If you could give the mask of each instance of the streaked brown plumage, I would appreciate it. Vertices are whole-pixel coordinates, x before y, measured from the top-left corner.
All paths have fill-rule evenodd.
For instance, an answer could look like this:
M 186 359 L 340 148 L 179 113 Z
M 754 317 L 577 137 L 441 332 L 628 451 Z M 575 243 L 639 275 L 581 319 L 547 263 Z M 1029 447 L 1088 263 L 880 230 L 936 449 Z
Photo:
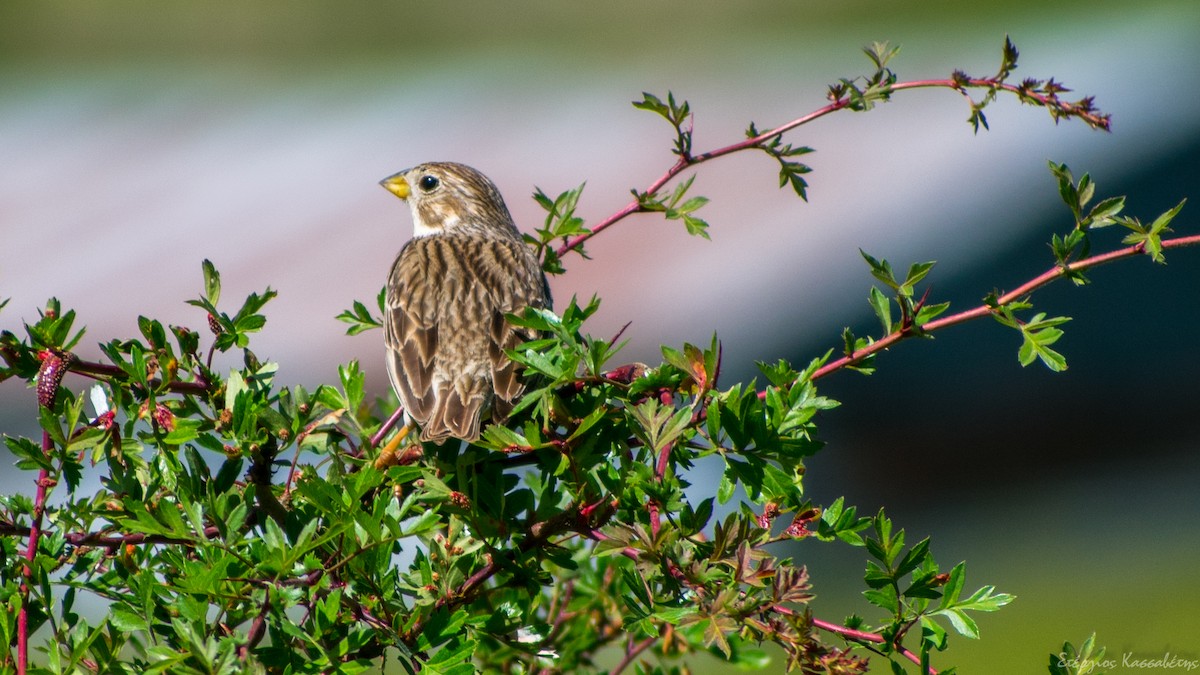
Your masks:
M 535 335 L 506 322 L 505 313 L 520 313 L 526 307 L 550 307 L 550 293 L 537 258 L 521 237 L 496 186 L 478 171 L 460 164 L 441 162 L 423 164 L 384 179 L 380 184 L 409 203 L 414 221 L 414 237 L 400 250 L 387 281 L 385 311 L 385 337 L 389 378 L 410 418 L 421 428 L 421 439 L 441 443 L 452 437 L 474 442 L 479 437 L 481 413 L 490 406 L 494 420 L 505 418 L 524 388 L 517 365 L 504 354 Z

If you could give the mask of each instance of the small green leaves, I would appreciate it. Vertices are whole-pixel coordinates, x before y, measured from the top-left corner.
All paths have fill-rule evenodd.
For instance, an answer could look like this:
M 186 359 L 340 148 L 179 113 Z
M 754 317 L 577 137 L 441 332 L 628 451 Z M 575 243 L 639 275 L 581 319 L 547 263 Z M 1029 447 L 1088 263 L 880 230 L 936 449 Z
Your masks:
M 45 308 L 39 311 L 39 320 L 33 324 L 24 324 L 32 345 L 38 349 L 46 349 L 64 351 L 68 351 L 74 347 L 84 335 L 85 328 L 72 335 L 71 331 L 76 314 L 74 310 L 63 311 L 59 299 L 51 297 L 48 301 Z
M 1080 229 L 1088 229 L 1106 227 L 1115 223 L 1115 217 L 1123 210 L 1125 203 L 1125 197 L 1119 196 L 1106 198 L 1093 207 L 1080 223 Z
M 826 541 L 836 538 L 854 546 L 866 546 L 866 541 L 860 533 L 873 525 L 873 519 L 865 517 L 858 517 L 856 506 L 844 506 L 844 498 L 840 497 L 824 509 L 818 522 L 817 536 Z
M 1036 359 L 1040 359 L 1047 367 L 1054 371 L 1061 371 L 1067 368 L 1065 357 L 1048 347 L 1053 344 L 1064 334 L 1057 326 L 1070 320 L 1069 316 L 1046 319 L 1044 313 L 1039 313 L 1021 327 L 1023 343 L 1019 353 L 1019 361 L 1022 366 L 1027 366 Z
M 673 151 L 677 156 L 686 161 L 690 159 L 692 148 L 692 130 L 690 124 L 690 108 L 687 101 L 676 102 L 673 93 L 669 92 L 665 104 L 659 97 L 643 91 L 643 100 L 632 102 L 635 108 L 651 111 L 661 116 L 671 124 L 676 134 Z M 688 127 L 684 128 L 686 122 Z
M 944 582 L 944 588 L 938 608 L 929 616 L 945 616 L 959 634 L 972 639 L 979 638 L 979 630 L 977 624 L 966 612 L 994 612 L 1014 601 L 1016 596 L 1006 593 L 996 593 L 994 586 L 983 586 L 965 599 L 960 598 L 965 578 L 965 562 L 961 562 L 953 568 Z
M 1086 232 L 1092 229 L 1105 227 L 1114 224 L 1115 218 L 1124 208 L 1125 197 L 1111 197 L 1103 200 L 1085 214 L 1084 209 L 1094 196 L 1096 187 L 1089 174 L 1085 173 L 1076 184 L 1068 165 L 1048 162 L 1050 170 L 1057 180 L 1060 197 L 1072 212 L 1075 219 L 1075 230 Z
M 1006 35 L 1001 64 L 996 75 L 988 78 L 974 78 L 960 70 L 955 70 L 950 77 L 954 87 L 965 96 L 972 112 L 968 120 L 977 134 L 981 128 L 988 129 L 988 123 L 983 111 L 1003 91 L 1015 93 L 1021 102 L 1030 105 L 1046 108 L 1056 123 L 1062 119 L 1079 118 L 1093 128 L 1109 130 L 1111 116 L 1099 112 L 1095 107 L 1093 97 L 1087 97 L 1074 102 L 1063 101 L 1058 94 L 1071 91 L 1053 79 L 1043 80 L 1028 78 L 1016 86 L 1007 82 L 1011 72 L 1017 68 L 1018 50 Z M 978 102 L 969 96 L 968 89 L 983 89 L 985 93 Z
M 661 351 L 666 362 L 676 368 L 690 379 L 685 385 L 694 385 L 698 393 L 710 389 L 715 386 L 720 366 L 721 345 L 714 333 L 709 349 L 704 349 L 686 342 L 682 351 L 663 345 Z
M 709 202 L 708 197 L 698 196 L 683 200 L 695 179 L 694 175 L 676 185 L 670 196 L 664 199 L 652 194 L 633 192 L 641 210 L 649 212 L 662 212 L 667 219 L 674 220 L 683 220 L 689 234 L 696 235 L 709 239 L 707 222 L 691 214 Z
M 1090 282 L 1084 271 L 1071 264 L 1090 255 L 1091 247 L 1090 237 L 1092 230 L 1105 227 L 1128 220 L 1117 216 L 1124 209 L 1125 197 L 1111 197 L 1102 200 L 1089 210 L 1084 212 L 1095 192 L 1095 185 L 1087 173 L 1076 183 L 1068 166 L 1050 161 L 1049 167 L 1057 182 L 1060 197 L 1072 212 L 1075 221 L 1073 229 L 1066 235 L 1053 234 L 1050 246 L 1056 261 L 1066 277 L 1076 285 L 1083 285 Z
M 1050 160 L 1049 167 L 1058 182 L 1059 192 L 1062 199 L 1073 212 L 1078 227 L 1081 220 L 1081 213 L 1083 208 L 1091 199 L 1094 193 L 1095 185 L 1091 182 L 1090 175 L 1085 173 L 1077 184 L 1070 170 L 1065 164 L 1057 164 Z
M 211 305 L 215 307 L 219 302 L 221 287 L 220 275 L 218 271 L 210 260 L 204 259 L 202 262 L 202 268 L 204 279 L 204 298 Z
M 380 315 L 377 319 L 361 301 L 354 301 L 352 308 L 337 315 L 336 319 L 350 325 L 346 331 L 347 335 L 356 335 L 375 328 L 381 328 L 383 324 L 381 316 L 385 316 L 386 288 L 381 288 L 377 296 L 377 305 Z
M 947 647 L 947 631 L 934 618 L 944 617 L 958 634 L 974 639 L 979 637 L 979 628 L 970 612 L 992 612 L 1010 603 L 1015 596 L 996 592 L 993 586 L 984 586 L 965 599 L 960 598 L 965 578 L 965 563 L 960 563 L 947 573 L 942 573 L 930 550 L 930 541 L 927 537 L 910 548 L 906 548 L 904 530 L 894 531 L 891 520 L 881 511 L 866 523 L 854 522 L 852 509 L 844 511 L 840 500 L 828 508 L 821 520 L 825 526 L 818 533 L 828 535 L 833 523 L 852 522 L 857 529 L 869 526 L 875 536 L 862 539 L 872 560 L 868 560 L 864 580 L 869 588 L 863 593 L 866 600 L 889 613 L 888 623 L 877 630 L 882 635 L 902 635 L 913 625 L 918 623 L 922 626 L 920 648 L 922 663 L 927 663 L 929 650 L 941 651 Z M 884 653 L 888 653 L 894 646 L 889 646 Z
M 838 83 L 829 86 L 829 98 L 834 101 L 843 102 L 849 109 L 861 112 L 871 110 L 878 103 L 889 101 L 897 76 L 887 65 L 900 51 L 899 46 L 892 47 L 886 42 L 875 42 L 862 49 L 876 69 L 871 75 L 857 78 L 841 78 Z
M 985 301 L 993 305 L 995 310 L 993 315 L 1001 324 L 1017 330 L 1022 334 L 1022 345 L 1018 354 L 1019 361 L 1024 368 L 1039 359 L 1051 370 L 1057 372 L 1066 370 L 1067 364 L 1064 356 L 1049 347 L 1063 336 L 1063 331 L 1056 327 L 1072 320 L 1064 316 L 1049 318 L 1043 313 L 1038 313 L 1026 322 L 1016 318 L 1015 312 L 1023 307 L 1019 305 L 995 306 L 994 296 Z
M 842 354 L 848 359 L 852 359 L 846 367 L 868 376 L 875 372 L 876 353 L 871 353 L 863 356 L 861 351 L 871 346 L 875 341 L 869 337 L 856 337 L 849 327 L 845 327 L 842 332 L 843 346 Z M 872 288 L 869 298 L 881 321 L 886 321 L 886 330 L 890 331 L 890 312 L 888 308 L 887 301 L 876 288 Z
M 231 317 L 217 309 L 214 297 L 220 298 L 220 275 L 210 261 L 205 260 L 203 264 L 205 284 L 205 293 L 200 299 L 186 301 L 190 304 L 204 309 L 208 314 L 208 321 L 216 334 L 215 349 L 223 352 L 233 347 L 245 348 L 249 343 L 248 334 L 259 331 L 265 326 L 266 318 L 260 311 L 278 293 L 269 287 L 261 294 L 251 293 L 236 314 Z
M 579 200 L 586 183 L 561 193 L 553 200 L 538 187 L 535 191 L 533 198 L 547 213 L 543 226 L 536 230 L 536 237 L 525 235 L 526 241 L 534 246 L 543 262 L 543 270 L 548 274 L 562 274 L 565 270 L 552 243 L 560 239 L 565 242 L 570 238 L 589 233 L 583 219 L 574 215 Z M 574 248 L 586 259 L 586 254 L 581 246 Z
M 1010 73 L 1018 67 L 1018 62 L 1019 52 L 1009 36 L 1006 34 L 1002 57 L 1002 62 L 995 78 L 998 82 L 1006 80 Z
M 1078 285 L 1088 282 L 1082 271 L 1070 267 L 1071 262 L 1087 256 L 1090 251 L 1089 234 L 1091 230 L 1117 224 L 1131 231 L 1122 240 L 1123 244 L 1139 246 L 1156 263 L 1165 264 L 1162 243 L 1162 236 L 1173 231 L 1168 227 L 1186 203 L 1186 198 L 1171 209 L 1161 214 L 1150 225 L 1144 225 L 1138 218 L 1120 215 L 1125 205 L 1125 197 L 1110 197 L 1101 201 L 1085 213 L 1084 209 L 1094 196 L 1095 186 L 1086 172 L 1076 183 L 1069 168 L 1065 165 L 1051 161 L 1048 165 L 1058 184 L 1059 194 L 1074 216 L 1075 228 L 1068 235 L 1052 237 L 1051 248 L 1059 265 L 1066 269 L 1066 276 Z
M 1048 670 L 1051 675 L 1105 675 L 1106 671 L 1100 669 L 1116 667 L 1119 663 L 1113 658 L 1105 659 L 1106 648 L 1095 644 L 1096 634 L 1092 633 L 1077 649 L 1069 642 L 1064 642 L 1061 649 L 1056 653 L 1051 653 L 1049 657 Z
M 812 148 L 803 146 L 795 147 L 789 143 L 783 143 L 781 134 L 776 134 L 760 140 L 756 146 L 777 161 L 780 165 L 779 176 L 779 184 L 781 188 L 788 186 L 802 199 L 807 201 L 807 183 L 803 176 L 811 172 L 812 168 L 800 162 L 794 161 L 791 158 L 814 152 Z M 751 139 L 760 137 L 761 133 L 752 121 L 746 131 L 746 136 Z
M 880 42 L 876 41 L 862 49 L 863 53 L 865 54 L 875 67 L 877 72 L 886 68 L 891 60 L 899 54 L 900 50 L 900 46 L 891 46 L 888 41 Z
M 912 330 L 920 331 L 922 325 L 948 309 L 949 303 L 926 306 L 923 299 L 914 300 L 915 285 L 924 279 L 935 265 L 934 261 L 914 263 L 910 266 L 903 280 L 898 280 L 888 260 L 880 260 L 861 250 L 858 251 L 870 268 L 872 276 L 882 283 L 894 293 L 894 298 L 900 309 L 899 323 L 893 321 L 889 301 L 877 287 L 872 287 L 869 296 L 869 302 L 883 328 L 884 335 L 888 335 L 897 330 L 904 332 Z
M 676 411 L 671 407 L 664 406 L 654 399 L 648 399 L 634 408 L 630 412 L 636 423 L 633 427 L 634 432 L 650 447 L 659 452 L 678 439 L 687 427 L 690 419 L 690 411 L 686 409 Z
M 1162 234 L 1171 232 L 1169 225 L 1178 214 L 1186 203 L 1186 198 L 1174 207 L 1160 215 L 1149 225 L 1143 225 L 1138 219 L 1130 217 L 1120 217 L 1115 220 L 1118 224 L 1132 231 L 1122 239 L 1122 243 L 1141 246 L 1144 251 L 1156 263 L 1165 264 L 1162 245 Z
M 981 127 L 986 130 L 990 129 L 984 110 L 996 97 L 996 88 L 989 87 L 983 98 L 977 102 L 967 92 L 968 88 L 978 86 L 977 82 L 968 74 L 960 70 L 954 70 L 951 77 L 957 89 L 965 96 L 970 109 L 970 114 L 967 121 L 972 127 L 974 133 L 978 134 Z

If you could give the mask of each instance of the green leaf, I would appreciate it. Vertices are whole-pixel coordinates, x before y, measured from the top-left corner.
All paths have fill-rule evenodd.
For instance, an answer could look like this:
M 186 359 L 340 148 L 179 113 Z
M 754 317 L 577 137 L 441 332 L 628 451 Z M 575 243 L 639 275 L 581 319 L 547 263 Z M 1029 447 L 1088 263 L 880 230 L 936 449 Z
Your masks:
M 896 574 L 899 576 L 907 575 L 925 562 L 929 557 L 929 552 L 930 538 L 925 538 L 914 546 L 910 550 L 901 561 L 896 569 Z
M 1063 202 L 1071 209 L 1078 221 L 1080 213 L 1079 193 L 1076 187 L 1073 176 L 1069 168 L 1066 164 L 1057 164 L 1050 160 L 1048 164 L 1052 173 L 1057 179 L 1060 196 Z
M 1022 366 L 1028 366 L 1035 360 L 1040 359 L 1046 367 L 1055 372 L 1061 372 L 1068 367 L 1064 356 L 1049 347 L 1063 335 L 1063 331 L 1055 327 L 1033 328 L 1027 326 L 1022 328 L 1023 343 L 1019 351 L 1019 360 Z M 1066 320 L 1065 316 L 1060 318 Z
M 348 335 L 356 335 L 371 329 L 383 327 L 382 318 L 378 318 L 373 315 L 363 302 L 357 301 L 353 302 L 352 308 L 337 315 L 336 319 L 350 325 L 346 330 Z M 384 315 L 383 306 L 387 288 L 382 288 L 378 297 L 380 308 L 380 317 Z
M 162 441 L 164 445 L 181 445 L 197 438 L 199 434 L 199 430 L 203 424 L 203 420 L 176 417 L 174 421 L 174 428 L 163 436 Z
M 345 366 L 339 366 L 338 370 L 348 409 L 357 410 L 362 404 L 364 395 L 365 375 L 361 370 L 357 360 L 353 360 Z
M 895 587 L 889 584 L 881 587 L 867 590 L 863 592 L 864 597 L 872 604 L 890 613 L 895 614 L 899 612 L 899 599 Z
M 886 335 L 891 333 L 894 325 L 892 319 L 890 311 L 890 300 L 876 286 L 872 286 L 869 295 L 869 302 L 875 314 L 879 318 L 884 334 Z
M 953 568 L 949 574 L 947 582 L 943 588 L 943 593 L 939 608 L 946 608 L 954 606 L 958 603 L 961 592 L 965 579 L 965 562 L 960 562 Z
M 635 108 L 651 111 L 661 116 L 671 124 L 676 133 L 676 137 L 673 150 L 675 154 L 684 157 L 690 156 L 692 134 L 690 128 L 685 129 L 684 125 L 690 115 L 690 107 L 687 101 L 677 102 L 672 92 L 668 92 L 667 101 L 647 92 L 643 92 L 643 100 L 631 102 Z
M 945 650 L 948 645 L 948 635 L 944 628 L 938 623 L 927 616 L 920 616 L 920 623 L 922 630 L 922 642 L 930 648 L 940 651 Z
M 681 214 L 686 214 L 695 211 L 709 202 L 708 197 L 697 196 L 690 199 L 681 205 L 674 207 L 675 211 Z
M 202 268 L 204 277 L 205 299 L 215 308 L 219 301 L 221 290 L 221 285 L 220 274 L 210 260 L 204 259 L 202 263 Z
M 717 499 L 719 504 L 727 504 L 733 495 L 736 487 L 736 480 L 732 467 L 727 467 L 723 473 L 717 489 Z
M 1125 197 L 1111 197 L 1101 201 L 1091 209 L 1085 220 L 1087 227 L 1096 228 L 1106 227 L 1115 223 L 1114 218 L 1124 209 L 1125 201 Z
M 914 286 L 924 278 L 935 265 L 937 261 L 927 261 L 910 265 L 906 279 L 903 284 L 905 286 Z
M 915 325 L 919 327 L 932 320 L 943 313 L 948 310 L 950 306 L 950 302 L 943 302 L 935 304 L 922 306 L 918 311 L 914 321 Z
M 958 609 L 939 610 L 939 613 L 946 616 L 950 621 L 952 626 L 959 634 L 972 639 L 979 639 L 979 628 L 975 621 L 968 615 L 964 612 Z
M 423 650 L 428 650 L 442 645 L 456 639 L 460 630 L 465 624 L 470 615 L 464 609 L 460 608 L 452 612 L 445 609 L 440 609 L 432 614 L 427 621 L 424 629 L 418 639 L 418 647 Z M 460 662 L 470 654 L 463 654 L 456 649 L 439 651 L 439 657 L 442 652 L 451 651 L 450 658 L 444 659 L 435 658 L 433 662 L 448 664 Z
M 1097 669 L 1105 664 L 1106 649 L 1095 645 L 1096 633 L 1092 633 L 1077 650 L 1070 642 L 1064 642 L 1061 651 L 1049 654 L 1049 672 L 1053 675 L 1105 675 Z M 1115 660 L 1107 660 L 1115 665 Z
M 968 598 L 955 604 L 956 608 L 967 610 L 988 612 L 995 611 L 1015 600 L 1015 596 L 1007 593 L 996 593 L 994 586 L 989 585 L 980 588 Z
M 670 119 L 669 110 L 665 104 L 657 96 L 643 91 L 643 100 L 631 102 L 635 108 L 654 112 L 669 120 Z
M 688 215 L 684 215 L 683 218 L 687 232 L 691 235 L 697 235 L 707 239 L 712 239 L 708 233 L 709 224 L 704 220 Z
M 1149 230 L 1150 234 L 1159 234 L 1166 231 L 1169 231 L 1167 227 L 1178 214 L 1185 205 L 1187 200 L 1185 199 L 1174 207 L 1156 218 L 1154 222 L 1150 225 Z
M 116 605 L 111 608 L 109 615 L 109 620 L 113 627 L 122 632 L 145 631 L 149 628 L 148 624 L 145 618 L 124 605 Z
M 890 265 L 887 260 L 879 260 L 859 248 L 860 254 L 870 267 L 871 273 L 874 277 L 890 288 L 894 289 L 898 289 L 900 284 L 896 282 L 894 274 Z

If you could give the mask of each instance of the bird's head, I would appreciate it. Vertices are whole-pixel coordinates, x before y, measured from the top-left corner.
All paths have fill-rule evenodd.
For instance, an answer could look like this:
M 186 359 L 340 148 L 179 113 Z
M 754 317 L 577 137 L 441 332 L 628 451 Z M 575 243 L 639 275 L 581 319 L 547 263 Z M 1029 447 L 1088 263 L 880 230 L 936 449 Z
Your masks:
M 497 188 L 487 177 L 471 167 L 451 162 L 435 162 L 422 164 L 395 174 L 380 181 L 381 186 L 409 203 L 414 223 L 414 236 L 418 237 L 455 231 L 476 230 L 490 232 L 500 230 L 517 232 L 507 208 Z

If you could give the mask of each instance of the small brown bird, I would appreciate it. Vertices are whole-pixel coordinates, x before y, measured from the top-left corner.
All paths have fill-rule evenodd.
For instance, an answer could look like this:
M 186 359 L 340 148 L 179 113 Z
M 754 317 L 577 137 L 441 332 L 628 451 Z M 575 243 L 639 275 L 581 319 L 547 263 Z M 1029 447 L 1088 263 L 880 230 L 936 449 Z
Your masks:
M 415 234 L 396 257 L 387 282 L 384 324 L 388 372 L 392 385 L 411 420 L 421 428 L 421 440 L 442 443 L 452 437 L 470 442 L 479 439 L 481 413 L 490 406 L 493 420 L 503 420 L 524 388 L 516 364 L 504 353 L 535 337 L 534 332 L 509 324 L 504 314 L 522 312 L 526 307 L 547 308 L 552 304 L 548 286 L 537 257 L 523 240 L 497 188 L 488 178 L 469 166 L 447 162 L 425 163 L 383 179 L 381 185 L 410 204 Z

